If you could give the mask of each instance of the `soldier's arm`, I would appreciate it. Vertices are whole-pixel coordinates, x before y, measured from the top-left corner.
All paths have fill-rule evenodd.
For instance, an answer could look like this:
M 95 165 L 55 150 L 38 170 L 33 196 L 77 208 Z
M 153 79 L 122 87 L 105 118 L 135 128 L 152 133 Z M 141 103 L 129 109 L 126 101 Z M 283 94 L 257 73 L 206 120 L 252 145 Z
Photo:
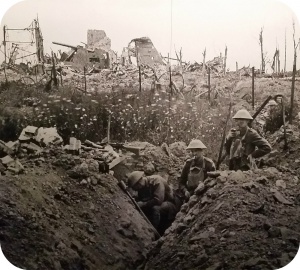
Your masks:
M 214 162 L 213 162 L 211 159 L 207 168 L 207 171 L 216 171 L 216 167 Z
M 227 154 L 228 155 L 230 154 L 230 150 L 233 139 L 233 137 L 232 137 L 228 135 L 227 135 L 226 139 L 225 137 L 224 147 Z
M 262 137 L 255 131 L 251 134 L 251 140 L 253 144 L 258 148 L 251 154 L 253 158 L 258 158 L 263 156 L 271 152 L 272 149 L 270 145 L 267 140 Z
M 163 203 L 165 195 L 165 188 L 163 182 L 156 182 L 154 185 L 154 189 L 153 198 L 144 203 L 143 207 L 152 207 L 156 205 L 161 205 Z
M 189 169 L 190 165 L 189 167 L 189 162 L 187 161 L 184 165 L 183 169 L 182 170 L 181 175 L 179 179 L 179 188 L 184 190 L 185 192 L 186 188 L 186 184 L 188 179 Z

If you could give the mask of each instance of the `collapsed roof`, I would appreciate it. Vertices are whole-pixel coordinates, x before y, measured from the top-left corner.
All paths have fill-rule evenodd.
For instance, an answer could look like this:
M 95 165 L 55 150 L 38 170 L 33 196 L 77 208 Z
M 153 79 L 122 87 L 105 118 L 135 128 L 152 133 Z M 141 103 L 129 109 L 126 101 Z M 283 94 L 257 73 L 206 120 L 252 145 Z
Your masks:
M 162 59 L 152 42 L 149 37 L 143 37 L 139 38 L 136 38 L 130 41 L 129 45 L 128 46 L 129 51 L 128 53 L 129 57 L 134 55 L 137 59 L 137 65 L 144 65 L 153 66 L 156 64 L 160 64 L 164 65 L 165 64 Z

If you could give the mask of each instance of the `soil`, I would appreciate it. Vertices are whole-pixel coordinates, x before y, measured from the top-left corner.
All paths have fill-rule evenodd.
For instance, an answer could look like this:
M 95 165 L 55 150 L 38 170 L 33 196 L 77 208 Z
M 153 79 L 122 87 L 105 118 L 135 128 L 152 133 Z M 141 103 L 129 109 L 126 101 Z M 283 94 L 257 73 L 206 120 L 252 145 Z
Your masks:
M 23 269 L 126 269 L 125 265 L 133 270 L 136 264 L 143 260 L 146 251 L 145 246 L 154 241 L 154 235 L 149 226 L 142 218 L 123 191 L 117 185 L 117 180 L 110 175 L 100 175 L 97 184 L 81 184 L 77 181 L 68 177 L 65 171 L 46 162 L 38 165 L 33 165 L 26 168 L 27 173 L 16 176 L 12 175 L 8 172 L 0 177 L 0 209 L 0 239 L 3 252 L 10 262 Z
M 216 179 L 207 179 L 200 195 L 191 197 L 189 203 L 183 205 L 172 226 L 160 240 L 156 242 L 146 262 L 140 269 L 277 269 L 286 265 L 294 258 L 299 248 L 300 236 L 299 222 L 300 196 L 299 178 L 293 174 L 280 172 L 274 168 L 268 168 L 263 170 L 244 172 L 230 172 L 224 171 L 221 176 Z
M 243 172 L 226 172 L 226 165 L 221 165 L 224 170 L 219 177 L 208 179 L 199 190 L 198 195 L 191 197 L 188 203 L 183 205 L 174 222 L 161 239 L 154 241 L 154 234 L 150 226 L 141 216 L 127 196 L 118 186 L 118 180 L 126 180 L 126 175 L 134 170 L 143 170 L 149 174 L 161 174 L 176 188 L 177 178 L 188 155 L 185 150 L 186 142 L 176 142 L 170 146 L 164 145 L 159 146 L 143 142 L 132 142 L 131 145 L 143 147 L 138 156 L 122 149 L 125 160 L 106 174 L 95 171 L 86 175 L 74 170 L 74 166 L 85 163 L 88 169 L 95 167 L 93 160 L 88 154 L 78 157 L 64 152 L 61 148 L 44 149 L 41 157 L 32 157 L 24 155 L 20 161 L 25 167 L 25 174 L 14 175 L 7 170 L 0 175 L 0 234 L 1 248 L 10 262 L 23 269 L 88 270 L 111 269 L 205 269 L 213 270 L 224 269 L 274 269 L 287 265 L 294 257 L 298 249 L 300 240 L 300 193 L 299 122 L 294 122 L 288 129 L 288 149 L 284 149 L 283 130 L 267 135 L 267 139 L 272 143 L 273 152 L 261 159 L 260 165 L 265 167 L 255 171 Z M 215 76 L 213 82 L 214 95 L 232 94 L 234 110 L 246 107 L 251 111 L 251 102 L 244 96 L 251 91 L 251 78 L 240 80 L 238 74 L 229 74 L 226 78 Z M 115 74 L 96 74 L 90 76 L 88 92 L 105 90 L 109 92 L 137 84 L 137 73 L 133 70 L 129 78 Z M 255 108 L 259 106 L 269 94 L 281 92 L 288 96 L 291 83 L 290 79 L 271 79 L 263 78 L 256 81 L 256 99 Z M 206 78 L 199 76 L 200 72 L 191 72 L 185 75 L 186 92 L 194 90 L 193 94 L 199 94 L 206 90 Z M 218 154 L 219 142 L 210 147 L 208 157 Z M 150 90 L 153 78 L 144 81 L 143 90 Z M 4 91 L 0 98 L 4 102 L 10 102 L 10 96 Z M 20 130 L 4 139 L 15 140 L 19 136 Z M 204 119 L 208 125 L 215 125 L 218 133 L 222 132 L 216 123 L 210 123 L 211 119 Z M 182 82 L 182 76 L 174 76 L 174 80 L 179 87 Z M 217 106 L 210 111 L 220 116 L 220 108 Z M 69 73 L 68 80 L 76 82 L 75 74 Z M 21 116 L 27 107 L 18 108 Z M 296 84 L 296 102 L 298 102 L 298 92 Z M 167 87 L 167 79 L 161 83 Z M 21 99 L 21 93 L 13 98 Z M 10 73 L 9 81 L 15 75 Z M 27 87 L 26 91 L 33 90 Z

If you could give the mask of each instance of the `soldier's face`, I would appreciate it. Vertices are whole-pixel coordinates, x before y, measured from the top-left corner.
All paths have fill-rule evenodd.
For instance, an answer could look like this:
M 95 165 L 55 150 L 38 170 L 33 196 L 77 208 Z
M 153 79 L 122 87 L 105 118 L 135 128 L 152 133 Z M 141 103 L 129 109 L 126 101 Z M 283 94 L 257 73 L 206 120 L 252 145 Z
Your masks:
M 244 119 L 236 119 L 235 121 L 236 123 L 236 127 L 237 125 L 238 129 L 242 129 L 246 127 L 247 127 L 248 123 L 248 120 Z
M 201 149 L 191 149 L 191 156 L 194 157 L 199 158 L 203 156 L 203 150 Z
M 269 105 L 269 111 L 271 112 L 275 111 L 276 107 L 276 105 Z
M 143 176 L 133 187 L 133 189 L 137 191 L 141 189 L 145 186 L 145 179 Z

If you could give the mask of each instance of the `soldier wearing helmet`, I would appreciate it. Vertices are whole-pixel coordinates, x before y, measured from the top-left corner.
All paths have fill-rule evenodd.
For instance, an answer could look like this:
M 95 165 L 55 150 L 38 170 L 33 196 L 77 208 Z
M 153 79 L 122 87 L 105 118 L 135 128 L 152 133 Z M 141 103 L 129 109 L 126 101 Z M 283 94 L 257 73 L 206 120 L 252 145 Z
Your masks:
M 175 201 L 172 188 L 170 187 L 165 179 L 158 175 L 146 176 L 143 171 L 134 171 L 129 175 L 128 180 L 128 186 L 132 189 L 138 192 L 137 198 L 137 202 L 142 211 L 143 211 L 154 227 L 162 234 L 167 227 L 170 226 L 179 210 L 181 205 L 178 208 L 177 202 Z
M 276 101 L 275 100 L 271 100 L 268 104 L 267 110 L 263 115 L 265 119 L 264 132 L 270 132 L 272 133 L 279 129 L 282 124 L 283 124 L 282 111 L 282 107 L 278 105 Z
M 241 109 L 232 117 L 235 121 L 236 127 L 232 129 L 226 138 L 224 146 L 227 154 L 229 155 L 229 170 L 247 170 L 251 169 L 256 168 L 256 165 L 254 159 L 261 157 L 271 152 L 271 147 L 267 140 L 262 137 L 253 129 L 248 127 L 249 122 L 253 119 L 249 112 L 245 109 Z
M 213 161 L 203 155 L 203 150 L 207 148 L 202 142 L 203 141 L 195 139 L 190 142 L 186 150 L 190 150 L 193 156 L 192 158 L 187 160 L 182 170 L 181 176 L 179 180 L 179 187 L 183 192 L 185 194 L 185 198 L 188 199 L 194 192 L 200 182 L 204 181 L 207 177 L 207 172 L 215 171 L 215 165 Z

